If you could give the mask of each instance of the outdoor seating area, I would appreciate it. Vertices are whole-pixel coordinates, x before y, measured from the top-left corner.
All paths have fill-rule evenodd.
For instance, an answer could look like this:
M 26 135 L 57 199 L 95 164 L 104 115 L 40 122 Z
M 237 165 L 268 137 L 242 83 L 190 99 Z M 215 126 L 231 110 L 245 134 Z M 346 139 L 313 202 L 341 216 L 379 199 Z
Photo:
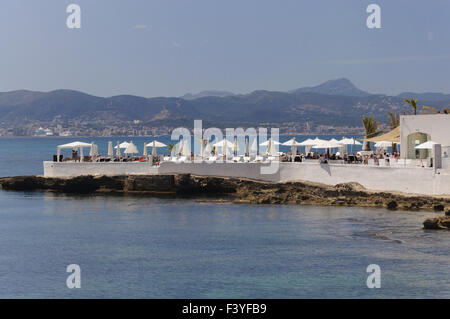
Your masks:
M 164 162 L 179 163 L 201 162 L 210 163 L 269 163 L 274 161 L 285 162 L 297 162 L 327 164 L 357 165 L 378 166 L 382 167 L 397 166 L 433 167 L 432 158 L 418 160 L 408 159 L 400 159 L 400 155 L 397 151 L 400 143 L 391 141 L 382 141 L 383 136 L 368 140 L 360 140 L 364 143 L 373 142 L 375 151 L 356 151 L 357 146 L 364 146 L 361 142 L 353 138 L 348 138 L 325 140 L 317 138 L 298 142 L 293 138 L 283 143 L 270 139 L 257 145 L 257 139 L 253 138 L 251 146 L 249 137 L 245 139 L 245 145 L 241 151 L 236 137 L 233 142 L 226 139 L 218 141 L 199 140 L 201 146 L 199 154 L 192 153 L 191 141 L 182 139 L 174 145 L 167 145 L 155 140 L 149 143 L 144 143 L 142 153 L 132 141 L 119 143 L 115 145 L 109 140 L 106 155 L 99 154 L 98 147 L 94 142 L 90 143 L 77 141 L 57 146 L 57 154 L 53 156 L 53 162 L 94 162 L 98 163 L 119 162 L 142 162 L 157 166 Z M 431 149 L 435 142 L 429 141 L 415 147 L 419 149 Z M 158 154 L 158 148 L 170 149 L 170 154 Z M 290 147 L 290 152 L 279 152 L 280 146 Z M 62 156 L 61 151 L 67 149 L 71 150 L 70 156 Z M 388 153 L 387 150 L 390 146 L 394 152 Z M 303 152 L 299 152 L 300 147 Z
M 152 162 L 152 164 L 156 164 L 161 161 L 161 157 L 157 155 L 157 147 L 166 147 L 167 145 L 157 141 L 144 144 L 143 154 L 138 156 L 139 150 L 133 142 L 128 142 L 118 143 L 114 148 L 111 140 L 108 144 L 108 149 L 106 157 L 98 153 L 98 146 L 94 142 L 88 143 L 76 141 L 71 143 L 60 145 L 57 148 L 57 154 L 53 156 L 53 162 L 96 162 L 100 163 L 113 162 Z M 71 157 L 64 157 L 60 152 L 65 149 L 71 149 Z M 84 151 L 87 147 L 89 150 L 89 155 L 85 157 Z M 147 148 L 152 146 L 152 152 L 148 153 Z

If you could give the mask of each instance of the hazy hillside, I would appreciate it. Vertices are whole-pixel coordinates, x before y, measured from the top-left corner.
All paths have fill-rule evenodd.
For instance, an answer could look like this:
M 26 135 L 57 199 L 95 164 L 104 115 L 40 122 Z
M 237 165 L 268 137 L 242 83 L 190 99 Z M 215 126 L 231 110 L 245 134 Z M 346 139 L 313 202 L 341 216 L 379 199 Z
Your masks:
M 4 123 L 20 123 L 36 121 L 74 120 L 114 122 L 138 120 L 152 122 L 156 125 L 192 122 L 193 119 L 202 119 L 213 123 L 256 124 L 263 122 L 281 123 L 294 122 L 303 123 L 308 122 L 313 125 L 360 126 L 362 115 L 374 115 L 376 119 L 387 122 L 386 111 L 410 112 L 410 108 L 405 104 L 400 96 L 371 95 L 358 89 L 346 78 L 327 82 L 314 88 L 304 88 L 290 92 L 256 91 L 248 94 L 219 97 L 215 96 L 207 96 L 194 99 L 189 99 L 165 97 L 149 98 L 127 95 L 123 95 L 105 98 L 69 90 L 58 90 L 45 93 L 41 92 L 19 91 L 0 93 L 0 121 Z M 450 98 L 445 101 L 437 101 L 431 96 L 429 100 L 421 99 L 418 104 L 438 107 L 450 107 Z
M 436 102 L 445 101 L 449 101 L 450 99 L 450 94 L 436 93 L 429 92 L 423 93 L 404 92 L 404 93 L 399 94 L 397 97 L 410 99 L 411 98 L 417 99 L 421 101 L 432 101 Z
M 330 80 L 324 83 L 314 87 L 305 87 L 290 91 L 290 93 L 296 93 L 294 94 L 305 93 L 314 93 L 330 95 L 357 96 L 355 97 L 366 97 L 370 95 L 370 93 L 363 91 L 359 89 L 349 80 L 344 78 L 339 78 L 341 79 Z

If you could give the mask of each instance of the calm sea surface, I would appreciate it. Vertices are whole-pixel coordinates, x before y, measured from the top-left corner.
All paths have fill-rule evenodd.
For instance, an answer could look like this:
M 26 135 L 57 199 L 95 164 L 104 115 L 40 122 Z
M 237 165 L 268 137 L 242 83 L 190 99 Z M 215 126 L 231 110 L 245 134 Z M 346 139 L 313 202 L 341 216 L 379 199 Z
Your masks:
M 421 229 L 423 220 L 436 214 L 411 212 L 392 212 L 380 209 L 314 207 L 302 206 L 260 206 L 202 203 L 187 199 L 161 199 L 127 196 L 70 196 L 51 194 L 0 191 L 0 298 L 46 298 L 50 297 L 73 298 L 173 298 L 387 298 L 410 297 L 415 298 L 450 297 L 450 232 L 425 231 Z M 42 174 L 42 161 L 55 152 L 55 146 L 75 139 L 0 139 L 0 176 Z M 366 285 L 366 266 L 377 263 L 381 268 L 381 289 L 369 289 Z M 77 263 L 81 268 L 81 289 L 66 288 L 66 266 Z M 95 139 L 101 149 L 108 139 Z M 135 138 L 138 147 L 144 139 Z

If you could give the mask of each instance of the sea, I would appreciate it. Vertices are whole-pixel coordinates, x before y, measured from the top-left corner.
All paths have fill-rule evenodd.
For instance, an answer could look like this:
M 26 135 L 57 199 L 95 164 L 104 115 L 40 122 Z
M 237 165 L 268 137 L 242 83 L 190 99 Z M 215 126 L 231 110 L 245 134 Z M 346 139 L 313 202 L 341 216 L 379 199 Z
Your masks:
M 287 205 L 236 205 L 229 203 L 200 202 L 187 198 L 154 198 L 143 196 L 107 195 L 68 195 L 49 193 L 0 191 L 0 298 L 450 298 L 450 232 L 422 230 L 422 221 L 437 214 L 430 212 L 409 212 L 370 208 Z M 141 151 L 144 143 L 154 139 L 141 137 L 99 138 L 0 138 L 0 176 L 39 175 L 43 173 L 42 160 L 51 160 L 57 145 L 79 140 L 98 144 L 100 153 L 106 153 L 108 141 L 133 141 Z M 73 274 L 67 271 L 69 265 L 79 265 L 79 288 L 69 288 L 68 281 Z M 164 143 L 170 143 L 170 136 L 155 138 Z M 379 288 L 371 288 L 375 274 Z M 300 141 L 309 137 L 299 136 Z M 159 149 L 160 154 L 169 152 Z

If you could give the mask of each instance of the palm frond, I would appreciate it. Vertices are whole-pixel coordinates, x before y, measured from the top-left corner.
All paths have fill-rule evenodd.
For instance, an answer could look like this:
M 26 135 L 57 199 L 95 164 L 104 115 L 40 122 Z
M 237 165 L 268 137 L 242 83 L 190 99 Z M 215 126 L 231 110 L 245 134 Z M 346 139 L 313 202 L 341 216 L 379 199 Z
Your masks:
M 430 113 L 440 113 L 440 111 L 433 107 L 428 106 L 424 105 L 423 107 L 422 105 L 422 111 L 424 111 Z

